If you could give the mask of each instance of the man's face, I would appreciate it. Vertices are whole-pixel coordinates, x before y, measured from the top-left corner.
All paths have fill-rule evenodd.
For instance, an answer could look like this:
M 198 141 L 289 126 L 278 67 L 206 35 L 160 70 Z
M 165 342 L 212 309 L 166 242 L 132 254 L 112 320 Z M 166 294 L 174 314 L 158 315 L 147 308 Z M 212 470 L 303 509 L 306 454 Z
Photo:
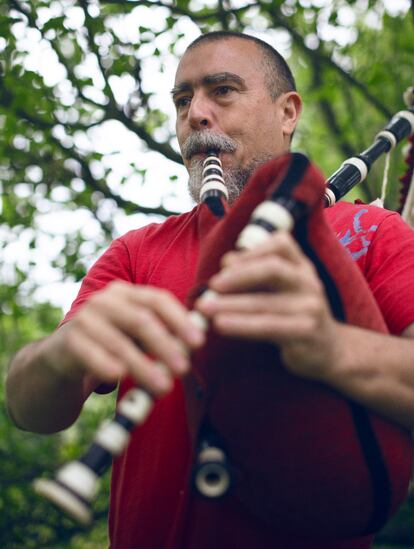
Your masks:
M 273 101 L 265 84 L 265 72 L 261 50 L 256 44 L 237 38 L 224 40 L 203 43 L 186 52 L 178 66 L 173 94 L 173 98 L 177 111 L 176 132 L 186 167 L 190 172 L 192 164 L 205 157 L 202 150 L 187 158 L 185 154 L 185 144 L 187 139 L 196 132 L 210 132 L 219 136 L 231 138 L 235 145 L 235 150 L 219 153 L 224 169 L 247 168 L 288 150 L 290 134 L 293 130 L 291 116 L 285 111 L 290 94 L 284 94 Z

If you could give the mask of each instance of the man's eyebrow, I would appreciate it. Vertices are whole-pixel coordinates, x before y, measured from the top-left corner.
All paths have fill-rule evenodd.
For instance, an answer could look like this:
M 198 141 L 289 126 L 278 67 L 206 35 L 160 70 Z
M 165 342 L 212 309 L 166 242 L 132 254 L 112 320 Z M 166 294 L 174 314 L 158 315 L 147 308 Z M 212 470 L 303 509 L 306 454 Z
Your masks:
M 192 86 L 187 82 L 183 82 L 173 87 L 170 92 L 173 97 L 179 93 L 184 91 L 188 91 L 191 90 Z
M 219 83 L 224 81 L 228 81 L 233 82 L 245 87 L 245 82 L 243 78 L 236 74 L 229 72 L 221 72 L 210 75 L 206 75 L 202 80 L 203 84 L 210 84 Z
M 200 82 L 204 85 L 209 85 L 224 82 L 232 82 L 237 84 L 245 88 L 246 86 L 244 79 L 238 75 L 234 73 L 228 72 L 222 72 L 204 76 Z M 179 93 L 185 91 L 191 90 L 193 86 L 188 82 L 182 82 L 172 88 L 171 93 L 173 97 Z

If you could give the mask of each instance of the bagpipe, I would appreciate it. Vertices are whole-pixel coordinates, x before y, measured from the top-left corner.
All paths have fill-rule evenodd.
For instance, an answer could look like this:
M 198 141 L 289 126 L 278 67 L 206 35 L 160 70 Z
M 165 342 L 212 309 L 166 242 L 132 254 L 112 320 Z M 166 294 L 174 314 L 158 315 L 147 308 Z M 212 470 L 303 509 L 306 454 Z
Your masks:
M 406 430 L 369 411 L 325 385 L 288 374 L 276 345 L 222 337 L 209 328 L 205 319 L 193 310 L 192 317 L 207 333 L 207 343 L 193 355 L 191 373 L 183 380 L 189 429 L 194 448 L 194 468 L 191 478 L 194 488 L 189 504 L 190 514 L 196 514 L 198 508 L 210 514 L 209 500 L 220 498 L 222 512 L 231 515 L 243 508 L 266 528 L 288 534 L 300 530 L 302 536 L 314 538 L 349 538 L 367 535 L 380 529 L 407 495 L 413 457 L 413 447 L 410 435 Z M 271 160 L 255 172 L 237 201 L 230 208 L 224 204 L 226 191 L 218 151 L 210 151 L 204 163 L 201 214 L 207 231 L 201 242 L 198 272 L 188 299 L 189 308 L 207 288 L 210 277 L 220 270 L 220 259 L 228 250 L 254 247 L 276 230 L 292 231 L 305 254 L 312 260 L 323 283 L 332 314 L 339 321 L 383 333 L 387 332 L 383 318 L 362 274 L 336 239 L 324 216 L 324 208 L 334 203 L 366 176 L 372 163 L 381 155 L 414 132 L 414 106 L 399 112 L 377 136 L 372 146 L 356 157 L 349 160 L 327 181 L 303 154 L 293 153 Z M 134 387 L 119 401 L 114 419 L 102 425 L 84 456 L 60 468 L 54 479 L 37 479 L 34 490 L 50 499 L 78 521 L 88 525 L 92 519 L 91 507 L 101 476 L 110 466 L 113 458 L 125 449 L 133 429 L 144 422 L 154 404 L 151 394 Z M 205 535 L 197 520 L 190 520 L 187 546 L 202 547 L 201 539 Z

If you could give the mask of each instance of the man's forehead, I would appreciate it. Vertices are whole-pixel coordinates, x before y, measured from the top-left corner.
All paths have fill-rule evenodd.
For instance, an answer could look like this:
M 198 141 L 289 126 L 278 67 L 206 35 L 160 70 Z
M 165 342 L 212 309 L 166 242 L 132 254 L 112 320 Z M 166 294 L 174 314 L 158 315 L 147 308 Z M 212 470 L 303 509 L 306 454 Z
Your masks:
M 256 44 L 243 39 L 235 38 L 226 39 L 202 42 L 191 48 L 185 52 L 180 62 L 176 72 L 175 85 L 179 84 L 184 81 L 199 80 L 209 75 L 224 73 L 232 74 L 244 79 L 250 74 L 257 74 L 259 68 L 255 56 L 261 57 L 262 53 Z

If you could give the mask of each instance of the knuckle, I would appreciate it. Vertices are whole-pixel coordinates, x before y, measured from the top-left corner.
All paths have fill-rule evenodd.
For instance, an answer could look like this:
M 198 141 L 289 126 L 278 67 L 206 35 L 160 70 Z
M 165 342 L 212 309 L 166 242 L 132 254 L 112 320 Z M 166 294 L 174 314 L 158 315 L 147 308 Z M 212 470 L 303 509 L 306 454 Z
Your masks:
M 124 281 L 120 280 L 111 280 L 105 287 L 102 291 L 102 292 L 106 291 L 107 292 L 112 291 L 110 292 L 115 292 L 117 293 L 125 288 L 128 283 Z
M 154 288 L 153 291 L 153 297 L 156 302 L 158 305 L 162 305 L 165 303 L 170 303 L 174 301 L 174 300 L 171 294 L 168 290 L 161 288 Z
M 269 256 L 266 260 L 266 266 L 268 273 L 274 276 L 278 275 L 280 272 L 280 261 L 278 257 L 276 256 Z M 265 265 L 264 263 L 263 266 Z
M 315 296 L 310 296 L 308 299 L 307 305 L 307 309 L 308 313 L 311 315 L 311 319 L 319 316 L 322 310 L 321 303 L 319 299 Z
M 140 306 L 142 307 L 137 307 L 135 311 L 134 312 L 134 320 L 137 324 L 137 328 L 143 327 L 147 327 L 155 321 L 155 316 L 151 310 L 149 308 Z
M 281 230 L 273 233 L 271 243 L 274 250 L 278 252 L 282 252 L 287 250 L 294 244 L 294 240 L 290 233 L 286 231 Z
M 311 283 L 311 287 L 313 290 L 315 294 L 319 299 L 323 297 L 325 294 L 325 290 L 322 282 L 317 275 L 316 277 L 313 277 Z
M 298 271 L 298 277 L 300 277 L 303 286 L 307 288 L 310 291 L 320 296 L 323 294 L 323 285 L 314 266 L 310 261 L 302 270 Z
M 172 294 L 167 290 L 163 288 L 153 287 L 141 287 L 137 290 L 139 291 L 139 295 L 142 300 L 142 302 L 149 306 L 156 308 L 161 308 L 164 304 L 173 302 L 174 300 Z
M 128 344 L 124 341 L 120 341 L 117 337 L 111 337 L 113 338 L 108 338 L 105 342 L 108 351 L 113 355 L 117 357 L 117 360 L 123 361 L 123 360 L 127 359 L 130 353 L 129 352 Z
M 103 288 L 95 292 L 88 298 L 87 305 L 91 308 L 101 309 L 114 301 L 114 299 L 119 299 L 123 295 L 124 295 L 127 289 L 131 284 L 121 280 L 112 280 Z
M 286 246 L 291 244 L 293 239 L 292 238 L 289 232 L 281 230 L 274 233 L 275 237 L 275 241 L 281 246 Z
M 236 252 L 230 251 L 223 255 L 220 261 L 220 266 L 223 268 L 230 265 L 235 258 L 237 257 Z
M 315 280 L 315 282 L 321 283 L 316 267 L 313 262 L 308 259 L 306 259 L 307 272 L 308 272 L 310 276 L 312 276 Z
M 315 334 L 319 328 L 319 321 L 316 315 L 308 318 L 307 321 L 306 325 L 307 331 L 308 336 L 313 338 Z
M 77 345 L 78 336 L 77 335 L 77 326 L 75 322 L 73 322 L 70 328 L 66 329 L 64 335 L 64 343 L 67 350 L 71 350 L 73 348 Z
M 81 310 L 85 315 L 90 309 L 99 309 L 106 303 L 108 292 L 111 292 L 110 288 L 104 289 L 96 292 L 90 297 L 85 305 Z
M 68 326 L 66 333 L 67 338 L 72 337 L 76 335 L 77 331 L 84 332 L 88 326 L 90 321 L 89 319 L 90 315 L 90 310 L 88 306 L 83 306 L 73 318 Z

